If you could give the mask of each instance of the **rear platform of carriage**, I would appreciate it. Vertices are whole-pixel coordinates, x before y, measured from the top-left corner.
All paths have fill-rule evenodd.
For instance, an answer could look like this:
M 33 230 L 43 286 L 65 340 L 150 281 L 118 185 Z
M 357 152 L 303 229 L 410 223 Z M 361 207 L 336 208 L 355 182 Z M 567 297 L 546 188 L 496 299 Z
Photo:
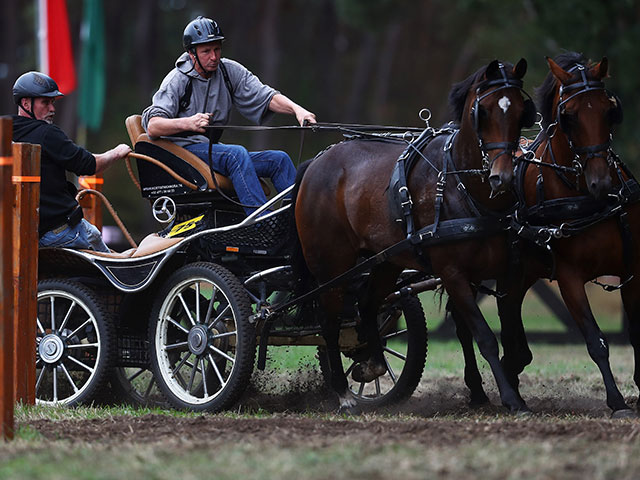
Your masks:
M 138 183 L 142 196 L 150 200 L 155 218 L 165 224 L 164 230 L 145 237 L 139 245 L 124 252 L 107 254 L 58 248 L 40 249 L 39 272 L 36 397 L 39 402 L 73 405 L 95 401 L 121 401 L 145 405 L 163 405 L 166 401 L 175 408 L 216 411 L 234 406 L 249 383 L 255 365 L 265 369 L 268 348 L 285 345 L 317 346 L 321 371 L 328 375 L 328 360 L 319 324 L 313 310 L 313 292 L 307 297 L 312 307 L 302 312 L 296 289 L 298 281 L 291 264 L 292 224 L 290 189 L 272 197 L 268 203 L 248 217 L 232 200 L 229 180 L 209 170 L 197 157 L 167 141 L 150 139 L 142 130 L 139 116 L 128 117 L 126 124 L 137 158 Z M 391 296 L 379 313 L 378 326 L 385 350 L 387 373 L 371 382 L 350 381 L 350 389 L 361 405 L 382 406 L 410 397 L 419 382 L 426 359 L 427 331 L 421 304 L 410 290 L 433 288 L 435 283 L 424 280 L 416 271 L 403 274 L 402 292 Z M 356 364 L 366 359 L 366 345 L 358 331 L 357 304 L 346 313 L 339 341 L 345 372 L 349 375 Z M 358 289 L 366 282 L 367 269 L 361 267 L 344 278 L 356 298 Z M 347 135 L 394 135 L 406 143 L 414 138 L 412 132 L 396 133 L 349 129 Z

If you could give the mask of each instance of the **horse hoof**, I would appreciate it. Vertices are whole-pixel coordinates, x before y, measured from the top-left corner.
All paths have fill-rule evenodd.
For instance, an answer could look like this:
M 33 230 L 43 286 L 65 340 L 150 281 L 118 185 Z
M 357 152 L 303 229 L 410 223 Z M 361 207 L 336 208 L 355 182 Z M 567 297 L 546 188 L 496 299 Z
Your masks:
M 338 410 L 338 414 L 340 415 L 353 416 L 359 416 L 363 413 L 359 405 L 349 406 L 343 406 L 341 405 Z
M 525 418 L 533 415 L 533 412 L 527 407 L 526 409 L 522 409 L 514 411 L 513 410 L 513 414 L 519 417 L 525 417 Z
M 480 408 L 489 404 L 490 402 L 487 396 L 483 394 L 483 395 L 479 396 L 481 395 L 476 396 L 472 395 L 469 402 L 469 407 L 473 409 Z
M 526 404 L 522 403 L 524 404 L 517 406 L 507 406 L 508 412 L 513 415 L 521 417 L 525 417 L 533 414 L 533 413 Z
M 385 374 L 386 372 L 386 368 L 378 366 L 373 366 L 366 362 L 359 364 L 355 366 L 351 374 L 353 380 L 358 383 L 368 383 Z
M 611 417 L 611 418 L 616 419 L 625 419 L 638 418 L 638 415 L 634 410 L 630 409 L 623 409 L 612 412 Z
M 361 383 L 368 383 L 366 382 L 370 381 L 365 379 L 364 370 L 361 364 L 357 364 L 353 369 L 351 375 L 352 379 L 356 382 Z

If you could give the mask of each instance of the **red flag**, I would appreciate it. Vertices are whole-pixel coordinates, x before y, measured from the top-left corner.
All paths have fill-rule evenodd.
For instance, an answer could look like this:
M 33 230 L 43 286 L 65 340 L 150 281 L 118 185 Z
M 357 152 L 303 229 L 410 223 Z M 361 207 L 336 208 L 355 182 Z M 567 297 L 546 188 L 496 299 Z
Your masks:
M 55 80 L 61 92 L 68 94 L 76 88 L 76 75 L 72 50 L 66 0 L 39 0 L 39 29 L 40 51 L 40 70 L 47 74 Z

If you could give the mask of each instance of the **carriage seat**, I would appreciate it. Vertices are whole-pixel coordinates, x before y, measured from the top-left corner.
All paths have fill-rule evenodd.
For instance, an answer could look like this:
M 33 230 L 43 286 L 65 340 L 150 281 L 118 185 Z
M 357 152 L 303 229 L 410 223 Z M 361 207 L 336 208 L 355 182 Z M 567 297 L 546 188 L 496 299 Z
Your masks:
M 142 125 L 142 119 L 141 115 L 131 115 L 125 121 L 126 128 L 130 138 L 132 146 L 137 153 L 141 153 L 155 158 L 154 153 L 167 152 L 175 158 L 176 157 L 181 160 L 196 172 L 189 178 L 197 177 L 200 181 L 199 186 L 209 190 L 215 190 L 216 188 L 210 167 L 196 155 L 168 140 L 160 139 L 151 139 L 146 133 Z M 213 172 L 218 185 L 225 191 L 233 192 L 233 185 L 229 178 L 217 173 Z M 138 162 L 140 172 L 141 161 Z M 143 178 L 141 178 L 141 183 L 144 183 Z M 139 175 L 145 175 L 141 171 Z

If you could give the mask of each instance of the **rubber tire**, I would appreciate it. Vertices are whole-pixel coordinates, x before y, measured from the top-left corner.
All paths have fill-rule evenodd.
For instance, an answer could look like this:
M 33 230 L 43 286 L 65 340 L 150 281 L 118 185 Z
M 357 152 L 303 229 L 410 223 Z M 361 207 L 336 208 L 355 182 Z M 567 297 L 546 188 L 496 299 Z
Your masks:
M 51 326 L 50 319 L 41 314 L 41 303 L 49 304 L 49 298 L 53 295 L 63 293 L 69 300 L 73 299 L 85 312 L 89 312 L 93 315 L 98 335 L 98 354 L 93 356 L 95 359 L 94 370 L 84 382 L 78 392 L 75 392 L 55 402 L 37 395 L 47 383 L 45 378 L 36 391 L 36 402 L 43 404 L 60 404 L 68 406 L 92 403 L 104 390 L 115 359 L 115 328 L 112 316 L 107 311 L 98 297 L 89 287 L 75 281 L 59 279 L 48 279 L 38 282 L 38 318 L 42 326 L 46 329 Z M 70 372 L 79 367 L 69 359 L 69 351 L 81 351 L 85 349 L 71 350 L 65 349 L 60 361 Z M 37 346 L 36 360 L 36 380 L 40 376 L 42 361 L 39 350 Z M 37 345 L 44 336 L 37 326 Z M 63 374 L 59 372 L 58 376 L 63 385 L 68 382 Z M 72 322 L 78 311 L 77 306 L 68 322 Z M 67 323 L 67 327 L 76 327 L 80 326 Z M 71 329 L 66 328 L 67 334 L 71 333 Z
M 166 398 L 169 404 L 178 409 L 215 412 L 229 408 L 236 403 L 249 384 L 255 359 L 256 347 L 256 330 L 249 322 L 249 318 L 252 313 L 251 304 L 244 288 L 236 277 L 226 269 L 213 263 L 201 262 L 184 266 L 173 273 L 162 287 L 153 307 L 149 325 L 149 342 L 151 367 L 153 371 L 159 388 Z M 225 301 L 231 308 L 235 322 L 236 336 L 235 362 L 228 374 L 225 385 L 208 401 L 185 398 L 189 393 L 186 388 L 176 385 L 177 381 L 170 384 L 167 377 L 172 377 L 168 370 L 172 365 L 168 355 L 160 356 L 158 335 L 162 334 L 160 315 L 172 304 L 177 289 L 196 279 L 204 280 L 216 286 L 218 290 L 224 294 Z M 209 360 L 207 370 L 212 377 L 213 369 Z M 220 367 L 218 358 L 215 364 Z M 226 365 L 226 361 L 221 362 Z
M 358 395 L 358 390 L 351 388 L 353 381 L 349 376 L 350 388 L 360 406 L 375 408 L 391 406 L 403 402 L 413 394 L 421 379 L 425 364 L 427 355 L 428 334 L 425 316 L 420 300 L 415 297 L 406 297 L 397 301 L 393 304 L 402 310 L 407 327 L 406 339 L 407 343 L 406 361 L 400 375 L 397 379 L 396 384 L 388 391 L 377 397 L 366 397 Z M 318 347 L 318 358 L 321 370 L 327 386 L 331 388 L 331 375 L 326 347 Z M 343 354 L 343 360 L 352 361 Z

